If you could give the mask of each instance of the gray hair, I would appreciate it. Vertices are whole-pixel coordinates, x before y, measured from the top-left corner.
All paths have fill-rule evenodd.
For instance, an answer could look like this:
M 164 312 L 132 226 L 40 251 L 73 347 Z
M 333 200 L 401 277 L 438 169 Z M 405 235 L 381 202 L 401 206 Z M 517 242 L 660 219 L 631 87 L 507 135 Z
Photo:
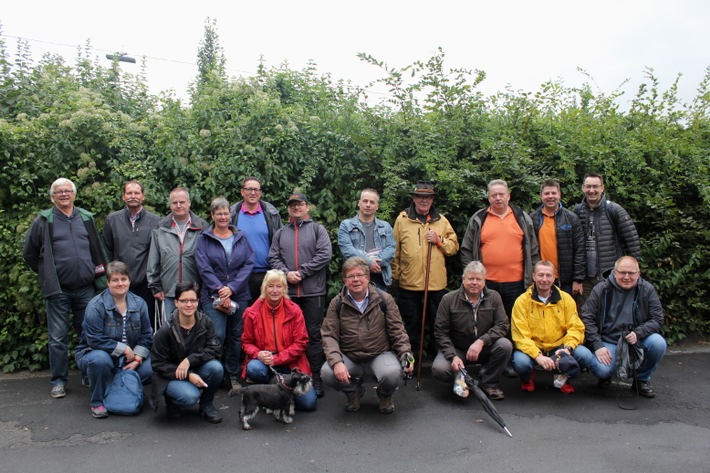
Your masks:
M 219 209 L 224 208 L 228 208 L 229 210 L 230 205 L 226 198 L 222 197 L 217 197 L 212 200 L 210 207 L 210 213 L 212 213 Z
M 54 192 L 56 188 L 56 187 L 61 186 L 68 184 L 70 184 L 74 193 L 76 194 L 77 189 L 75 184 L 70 180 L 66 178 L 58 178 L 51 184 L 49 192 L 50 198 L 53 198 Z
M 485 279 L 487 271 L 484 265 L 479 261 L 472 261 L 467 264 L 461 276 L 465 277 L 469 273 L 479 273 L 483 274 Z
M 509 192 L 509 187 L 507 182 L 501 179 L 497 179 L 490 181 L 487 186 L 488 193 L 490 194 L 491 188 L 494 186 L 503 186 L 505 187 L 507 192 Z

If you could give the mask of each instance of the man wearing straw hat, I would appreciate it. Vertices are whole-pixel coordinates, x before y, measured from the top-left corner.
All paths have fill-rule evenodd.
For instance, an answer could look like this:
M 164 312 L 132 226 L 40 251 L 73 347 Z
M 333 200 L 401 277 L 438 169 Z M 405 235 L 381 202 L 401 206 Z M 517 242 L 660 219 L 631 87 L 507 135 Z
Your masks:
M 393 230 L 396 246 L 395 256 L 392 262 L 392 277 L 399 289 L 398 305 L 414 352 L 419 354 L 422 312 L 424 308 L 424 294 L 427 293 L 426 321 L 430 338 L 428 353 L 432 360 L 437 353 L 437 349 L 433 334 L 433 323 L 441 300 L 446 293 L 447 277 L 445 256 L 454 256 L 459 249 L 457 236 L 449 221 L 437 211 L 433 204 L 436 193 L 432 183 L 420 180 L 412 193 L 412 204 L 400 213 L 395 222 Z

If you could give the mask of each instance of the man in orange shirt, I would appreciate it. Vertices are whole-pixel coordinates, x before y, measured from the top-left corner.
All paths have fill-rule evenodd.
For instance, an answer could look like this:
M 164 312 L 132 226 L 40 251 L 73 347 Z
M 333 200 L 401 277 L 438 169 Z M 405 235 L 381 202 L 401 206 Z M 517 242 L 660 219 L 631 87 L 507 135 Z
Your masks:
M 542 182 L 540 194 L 542 205 L 530 214 L 539 244 L 540 254 L 541 259 L 553 262 L 555 269 L 555 283 L 564 291 L 574 296 L 583 294 L 583 283 L 586 273 L 585 238 L 581 223 L 575 213 L 566 209 L 560 204 L 561 194 L 559 182 L 553 179 L 549 179 Z
M 461 256 L 463 267 L 475 260 L 481 261 L 487 269 L 486 287 L 497 291 L 501 296 L 506 314 L 510 317 L 515 300 L 532 284 L 532 274 L 533 266 L 539 259 L 538 243 L 530 217 L 519 208 L 510 205 L 510 193 L 507 183 L 502 180 L 494 180 L 488 183 L 488 198 L 490 206 L 476 212 L 469 221 L 461 246 Z

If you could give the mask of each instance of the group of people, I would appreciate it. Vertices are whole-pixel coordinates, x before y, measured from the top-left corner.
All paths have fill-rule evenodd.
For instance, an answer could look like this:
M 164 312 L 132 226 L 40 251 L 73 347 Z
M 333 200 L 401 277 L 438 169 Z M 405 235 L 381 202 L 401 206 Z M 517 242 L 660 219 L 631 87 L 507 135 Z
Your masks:
M 488 184 L 489 206 L 473 214 L 460 244 L 451 223 L 433 206 L 437 194 L 431 182 L 417 182 L 410 206 L 397 216 L 394 226 L 376 217 L 380 195 L 373 188 L 361 191 L 355 216 L 340 223 L 337 239 L 343 258 L 341 292 L 326 305 L 328 266 L 333 254 L 328 231 L 309 216 L 311 202 L 305 194 L 295 193 L 287 198 L 288 221 L 283 223 L 276 207 L 262 199 L 262 181 L 251 176 L 241 183 L 241 201 L 231 206 L 223 197 L 214 198 L 210 207 L 211 224 L 191 211 L 188 190 L 177 187 L 170 192 L 170 213 L 162 219 L 144 208 L 144 187 L 133 180 L 123 185 L 124 208 L 108 216 L 101 234 L 91 213 L 74 205 L 77 187 L 69 179 L 59 178 L 49 187 L 53 207 L 39 213 L 27 232 L 23 253 L 30 268 L 38 274 L 47 313 L 52 398 L 66 396 L 70 323 L 80 337 L 75 356 L 85 385 L 90 387 L 90 410 L 95 418 L 108 416 L 102 397 L 117 370 L 136 370 L 144 384 L 152 382 L 151 406 L 156 410 L 164 399 L 168 416 L 180 417 L 184 408 L 199 404 L 199 414 L 210 423 L 222 421 L 212 401 L 221 384 L 262 383 L 297 369 L 313 377 L 313 389 L 295 399 L 298 409 L 313 410 L 326 385 L 347 395 L 346 411 L 359 411 L 367 376 L 376 379 L 380 413 L 394 413 L 393 395 L 404 377 L 414 370 L 414 354 L 423 350 L 436 378 L 456 382 L 466 364 L 480 364 L 481 386 L 491 400 L 505 399 L 499 384 L 500 375 L 513 369 L 525 391 L 532 391 L 537 370 L 555 371 L 561 392 L 573 392 L 567 371 L 560 369 L 559 357 L 570 355 L 607 385 L 613 371 L 616 343 L 623 329 L 631 328 L 626 341 L 642 346 L 647 355 L 635 381 L 642 396 L 653 397 L 650 379 L 666 349 L 660 333 L 664 315 L 654 287 L 639 277 L 639 239 L 632 221 L 622 206 L 606 200 L 602 176 L 589 173 L 583 182 L 584 201 L 572 211 L 562 208 L 559 182 L 548 179 L 541 184 L 541 207 L 529 215 L 511 204 L 506 181 L 494 180 Z M 447 293 L 446 258 L 459 254 L 464 267 L 461 288 Z M 420 347 L 420 331 L 428 334 L 425 347 Z M 424 309 L 426 326 L 420 326 Z

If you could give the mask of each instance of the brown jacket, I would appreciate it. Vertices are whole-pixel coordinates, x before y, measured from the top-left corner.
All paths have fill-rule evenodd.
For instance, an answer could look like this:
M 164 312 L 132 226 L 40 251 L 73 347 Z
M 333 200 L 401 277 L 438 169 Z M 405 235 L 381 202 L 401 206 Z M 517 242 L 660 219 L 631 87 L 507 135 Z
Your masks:
M 328 364 L 332 367 L 339 362 L 343 361 L 343 353 L 354 362 L 363 362 L 368 361 L 387 351 L 394 351 L 399 358 L 405 353 L 410 352 L 411 348 L 405 328 L 397 306 L 392 296 L 384 292 L 377 291 L 374 285 L 370 283 L 368 304 L 362 315 L 353 304 L 344 287 L 339 295 L 331 300 L 321 330 L 323 347 Z M 382 296 L 386 304 L 386 313 L 382 311 L 380 304 Z M 341 301 L 339 314 L 337 310 L 339 300 Z

